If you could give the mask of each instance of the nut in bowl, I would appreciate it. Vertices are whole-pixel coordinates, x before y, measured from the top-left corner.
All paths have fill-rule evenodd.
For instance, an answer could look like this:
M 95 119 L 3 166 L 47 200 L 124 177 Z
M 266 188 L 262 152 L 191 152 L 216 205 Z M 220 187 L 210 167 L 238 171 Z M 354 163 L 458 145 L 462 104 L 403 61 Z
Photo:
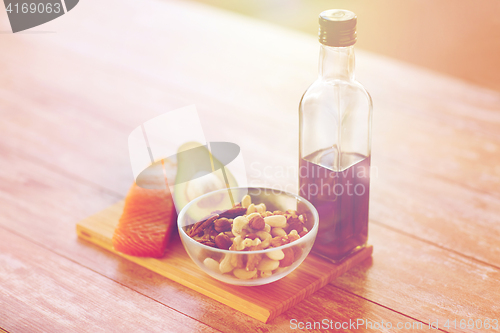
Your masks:
M 205 272 L 216 279 L 233 285 L 252 286 L 267 284 L 281 279 L 298 267 L 310 252 L 318 231 L 318 213 L 312 204 L 299 196 L 282 191 L 266 188 L 248 188 L 244 187 L 219 190 L 201 196 L 192 201 L 183 208 L 178 217 L 179 234 L 186 251 L 194 262 Z M 202 210 L 204 218 L 198 219 Z M 234 206 L 227 203 L 234 202 Z

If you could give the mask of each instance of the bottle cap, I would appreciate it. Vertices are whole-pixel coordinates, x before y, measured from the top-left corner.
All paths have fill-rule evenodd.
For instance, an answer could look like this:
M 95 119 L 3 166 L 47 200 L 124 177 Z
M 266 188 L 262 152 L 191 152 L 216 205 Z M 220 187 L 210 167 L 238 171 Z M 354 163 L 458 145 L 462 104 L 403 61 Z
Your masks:
M 330 9 L 322 12 L 319 17 L 319 22 L 320 26 L 319 33 L 319 42 L 325 45 L 336 47 L 344 47 L 352 45 L 356 43 L 356 29 L 357 17 L 353 12 L 341 9 Z

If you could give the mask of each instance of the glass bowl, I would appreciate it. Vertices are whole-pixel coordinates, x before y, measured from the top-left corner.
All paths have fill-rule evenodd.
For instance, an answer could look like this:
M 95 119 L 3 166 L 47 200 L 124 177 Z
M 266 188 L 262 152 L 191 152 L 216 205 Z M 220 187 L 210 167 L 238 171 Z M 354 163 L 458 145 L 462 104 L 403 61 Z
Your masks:
M 223 282 L 235 285 L 252 286 L 267 284 L 278 280 L 286 276 L 299 266 L 310 252 L 318 231 L 318 213 L 312 204 L 302 197 L 286 192 L 268 188 L 251 188 L 241 187 L 214 191 L 201 196 L 188 203 L 180 212 L 178 218 L 178 227 L 181 240 L 188 254 L 198 267 L 212 277 Z M 248 212 L 254 209 L 263 216 L 269 215 L 274 212 L 278 215 L 283 215 L 287 220 L 286 225 L 278 230 L 283 221 L 282 217 L 272 219 L 264 218 L 266 225 L 263 230 L 254 229 L 258 224 L 244 223 L 240 225 L 240 221 L 249 221 L 239 217 L 237 225 L 231 220 L 231 215 L 235 220 L 233 202 L 238 205 L 248 206 L 248 198 L 242 203 L 246 195 L 250 197 L 253 207 Z M 188 235 L 196 223 L 205 219 L 216 210 L 220 217 L 227 216 L 232 228 L 228 230 L 227 221 L 208 223 L 209 227 L 197 233 L 198 241 Z M 230 250 L 222 249 L 214 246 L 216 235 L 226 234 L 231 241 L 227 246 L 234 244 Z M 297 225 L 297 218 L 302 222 L 302 228 L 300 238 L 296 235 L 300 232 L 291 230 L 292 226 L 299 230 L 301 224 Z M 244 215 L 247 211 L 240 206 L 239 213 Z M 296 210 L 296 215 L 286 210 Z M 204 223 L 198 223 L 199 228 Z M 233 250 L 236 246 L 240 250 Z M 277 225 L 272 228 L 268 225 Z M 303 229 L 305 225 L 307 232 Z

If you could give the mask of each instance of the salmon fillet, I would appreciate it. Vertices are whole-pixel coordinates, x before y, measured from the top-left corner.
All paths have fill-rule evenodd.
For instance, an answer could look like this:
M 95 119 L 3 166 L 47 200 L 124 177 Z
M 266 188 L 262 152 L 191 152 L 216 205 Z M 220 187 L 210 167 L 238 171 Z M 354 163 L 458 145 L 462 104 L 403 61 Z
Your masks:
M 134 256 L 159 258 L 163 256 L 169 239 L 170 234 L 176 223 L 176 213 L 171 194 L 168 189 L 145 189 L 138 186 L 134 183 L 128 193 L 125 202 L 123 213 L 115 230 L 112 240 L 114 249 L 122 253 Z

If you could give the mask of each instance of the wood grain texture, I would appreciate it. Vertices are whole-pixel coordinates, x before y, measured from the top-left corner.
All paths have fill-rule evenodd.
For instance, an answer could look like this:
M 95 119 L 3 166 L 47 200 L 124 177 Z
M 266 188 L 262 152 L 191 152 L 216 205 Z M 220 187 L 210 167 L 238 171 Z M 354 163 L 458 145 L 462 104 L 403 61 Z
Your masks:
M 160 259 L 135 257 L 120 253 L 113 248 L 112 241 L 113 234 L 123 210 L 124 202 L 119 202 L 94 215 L 79 222 L 75 228 L 78 236 L 172 280 L 201 293 L 263 322 L 271 320 L 300 302 L 305 298 L 323 287 L 353 267 L 370 257 L 373 251 L 371 245 L 339 264 L 330 263 L 314 255 L 310 254 L 299 267 L 283 279 L 264 286 L 246 287 L 228 285 L 212 278 L 198 268 L 185 251 L 178 234 L 172 235 L 165 257 Z
M 20 235 L 27 241 L 34 243 L 52 253 L 69 259 L 102 275 L 143 295 L 147 296 L 221 331 L 232 332 L 235 325 L 245 330 L 272 331 L 289 331 L 291 318 L 301 320 L 304 314 L 318 309 L 315 297 L 312 302 L 307 298 L 299 304 L 266 325 L 224 305 L 167 279 L 127 260 L 86 242 L 77 240 L 74 233 L 76 221 L 99 209 L 104 203 L 116 201 L 115 197 L 87 182 L 83 183 L 59 174 L 59 170 L 52 170 L 30 160 L 13 154 L 7 149 L 2 149 L 1 181 L 0 194 L 4 204 L 0 218 L 0 225 L 7 230 L 11 230 Z M 331 295 L 339 292 L 335 287 L 327 286 L 328 292 L 321 297 L 322 312 L 310 313 L 309 318 L 317 320 L 328 318 L 340 321 L 349 321 L 349 314 L 341 311 L 342 307 L 367 309 L 356 314 L 368 318 L 385 318 L 389 320 L 400 321 L 406 317 L 387 309 L 378 309 L 374 306 L 364 305 L 367 301 L 350 294 L 345 294 L 341 299 L 347 303 L 340 304 L 332 302 Z M 221 317 L 220 313 L 228 314 Z
M 18 231 L 34 241 L 42 242 L 57 252 L 68 256 L 105 275 L 157 299 L 164 299 L 165 303 L 175 308 L 181 307 L 180 303 L 191 302 L 191 310 L 185 303 L 182 308 L 196 318 L 202 318 L 212 325 L 216 325 L 226 331 L 232 324 L 226 320 L 217 319 L 218 315 L 208 312 L 221 307 L 204 300 L 203 305 L 197 305 L 200 301 L 195 295 L 158 278 L 151 280 L 151 274 L 143 272 L 138 268 L 89 246 L 76 241 L 66 234 L 74 231 L 74 224 L 70 222 L 75 219 L 74 208 L 63 205 L 53 205 L 49 211 L 44 208 L 51 202 L 59 202 L 73 193 L 80 193 L 101 203 L 111 199 L 104 196 L 90 187 L 68 179 L 63 187 L 56 186 L 52 189 L 50 184 L 60 184 L 64 177 L 24 159 L 12 157 L 2 170 L 16 177 L 4 176 L 3 183 L 9 188 L 17 188 L 18 192 L 13 195 L 3 189 L 2 194 L 14 207 L 8 206 L 6 212 L 12 218 L 2 218 L 1 224 Z M 386 304 L 406 315 L 406 305 L 399 303 L 402 299 L 406 304 L 408 297 L 416 307 L 432 298 L 442 294 L 441 289 L 425 284 L 418 286 L 423 291 L 401 298 L 401 293 L 405 288 L 393 288 L 393 283 L 387 283 L 387 277 L 397 273 L 393 270 L 398 267 L 405 267 L 406 274 L 398 276 L 399 284 L 407 283 L 412 284 L 415 276 L 425 275 L 424 281 L 436 281 L 450 279 L 457 275 L 462 286 L 447 294 L 447 303 L 440 304 L 442 313 L 453 313 L 451 304 L 460 304 L 465 299 L 480 299 L 481 291 L 468 288 L 465 284 L 484 277 L 488 283 L 492 269 L 481 265 L 477 274 L 465 275 L 471 268 L 466 265 L 457 272 L 437 271 L 434 276 L 434 267 L 429 268 L 426 263 L 414 270 L 410 259 L 433 247 L 416 239 L 408 243 L 407 236 L 398 241 L 401 235 L 379 227 L 379 232 L 373 233 L 378 229 L 372 225 L 370 239 L 385 251 L 379 255 L 375 251 L 374 264 L 362 265 L 355 274 L 362 274 L 361 279 L 357 278 L 355 286 L 377 285 L 386 301 L 390 299 L 394 303 Z M 289 318 L 296 313 L 300 314 L 310 308 L 316 309 L 316 304 L 303 302 L 284 315 Z M 312 318 L 328 317 L 330 309 L 340 305 L 326 297 L 324 301 L 325 312 L 313 314 Z M 448 252 L 440 249 L 439 251 L 430 251 L 429 259 L 442 263 L 447 261 Z M 30 203 L 29 210 L 19 210 L 14 198 L 26 198 Z M 35 185 L 51 190 L 43 192 L 43 201 L 40 194 L 35 194 Z M 280 323 L 279 328 L 290 327 L 281 315 L 275 321 Z M 392 251 L 400 251 L 399 261 L 395 262 Z M 357 289 L 352 292 L 366 296 L 364 289 Z M 348 314 L 334 319 L 349 320 Z M 422 316 L 430 316 L 430 313 L 418 312 Z M 472 268 L 478 263 L 467 261 Z M 423 321 L 428 318 L 411 317 Z M 41 221 L 35 226 L 30 221 Z M 357 304 L 354 297 L 350 304 Z M 168 290 L 170 294 L 164 294 L 162 290 Z M 373 317 L 373 311 L 365 314 Z M 339 292 L 334 289 L 330 289 L 331 293 Z M 371 297 L 376 303 L 381 301 Z M 394 233 L 390 239 L 386 236 Z M 354 279 L 350 273 L 348 279 Z M 349 288 L 342 285 L 337 285 L 342 288 Z M 250 327 L 254 327 L 254 323 L 249 323 Z M 65 226 L 64 219 L 69 221 Z M 393 316 L 386 314 L 388 319 Z M 39 183 L 34 182 L 39 177 Z M 228 307 L 222 307 L 226 312 Z M 457 258 L 464 259 L 458 254 Z M 477 313 L 482 313 L 476 308 Z
M 317 46 L 315 38 L 264 25 L 256 29 L 257 22 L 247 18 L 232 18 L 212 9 L 196 6 L 186 8 L 175 2 L 158 4 L 153 18 L 149 9 L 139 9 L 126 1 L 120 3 L 122 10 L 131 12 L 138 22 L 145 22 L 149 16 L 152 25 L 124 26 L 117 17 L 105 23 L 90 13 L 91 7 L 76 13 L 88 23 L 84 34 L 79 19 L 68 22 L 75 33 L 71 40 L 62 36 L 25 40 L 21 44 L 8 39 L 4 42 L 13 52 L 1 54 L 11 90 L 5 92 L 10 117 L 18 113 L 20 99 L 24 108 L 44 113 L 43 125 L 19 120 L 19 125 L 7 133 L 22 135 L 31 127 L 35 127 L 30 140 L 33 154 L 42 155 L 36 146 L 51 142 L 52 162 L 101 184 L 111 186 L 122 192 L 126 191 L 125 179 L 131 179 L 125 142 L 128 132 L 143 121 L 179 106 L 195 103 L 199 106 L 208 137 L 237 140 L 259 172 L 278 161 L 277 156 L 258 155 L 258 138 L 255 144 L 244 136 L 240 139 L 228 131 L 220 131 L 210 124 L 223 120 L 229 129 L 237 127 L 245 133 L 255 130 L 273 142 L 273 151 L 285 152 L 286 166 L 295 163 L 297 133 L 289 128 L 297 128 L 297 105 L 303 91 L 316 78 Z M 499 94 L 367 53 L 359 52 L 357 75 L 371 93 L 375 102 L 374 151 L 401 162 L 411 163 L 458 182 L 469 177 L 476 179 L 470 186 L 496 191 L 500 177 L 495 161 L 499 138 L 491 139 L 498 124 Z M 111 174 L 104 171 L 96 175 L 85 171 L 85 165 L 70 165 L 70 161 L 85 149 L 97 160 L 115 171 Z M 168 43 L 161 44 L 138 40 L 133 45 L 123 38 L 122 32 L 148 36 L 148 40 L 160 40 L 168 36 Z M 23 79 L 30 73 L 52 77 L 51 81 L 33 80 L 33 88 L 27 94 Z M 244 124 L 240 121 L 243 116 L 258 118 L 265 115 L 267 125 L 254 130 L 252 122 Z M 201 18 L 208 23 L 201 28 L 182 19 L 188 9 L 194 20 Z M 23 66 L 16 68 L 6 65 L 15 62 L 28 44 L 34 53 L 22 56 Z M 62 49 L 71 56 L 72 62 L 61 62 L 52 49 Z M 79 139 L 87 133 L 98 133 L 100 141 L 86 143 Z M 224 49 L 215 36 L 238 43 L 233 47 Z M 107 156 L 102 145 L 111 145 L 117 149 L 116 157 Z M 433 149 L 424 151 L 425 143 L 440 142 Z M 155 20 L 157 14 L 170 22 L 168 26 Z M 282 56 L 292 45 L 294 57 Z M 196 43 L 186 43 L 192 35 L 199 36 Z M 402 113 L 410 116 L 401 121 L 398 115 Z M 47 134 L 45 125 L 54 129 Z M 134 52 L 135 47 L 145 51 L 140 53 Z M 418 120 L 420 127 L 410 126 Z M 259 33 L 268 37 L 255 38 Z M 20 113 L 19 118 L 30 118 Z M 59 121 L 67 125 L 60 128 Z
M 335 281 L 334 285 L 392 309 L 403 309 L 407 316 L 425 321 L 429 319 L 437 319 L 441 322 L 473 318 L 482 320 L 498 318 L 500 311 L 500 294 L 497 289 L 500 284 L 500 272 L 498 268 L 487 265 L 432 245 L 423 245 L 421 241 L 394 231 L 372 224 L 370 228 L 370 237 L 375 249 L 373 266 L 369 269 L 365 269 L 360 265 Z M 444 329 L 451 332 L 465 332 L 471 330 L 456 328 L 458 329 Z
M 0 288 L 2 296 L 2 309 L 0 313 L 0 320 L 2 327 L 11 332 L 33 331 L 42 332 L 66 331 L 81 332 L 115 332 L 119 331 L 158 332 L 172 331 L 183 332 L 204 331 L 217 332 L 211 328 L 128 288 L 34 244 L 2 228 L 0 235 Z
M 500 21 L 496 15 L 500 7 L 496 0 L 485 0 L 472 7 L 465 3 L 457 3 L 451 0 L 437 2 L 411 0 L 403 2 L 395 0 L 384 0 L 373 3 L 359 1 L 339 0 L 332 2 L 328 0 L 307 1 L 299 0 L 288 6 L 279 6 L 277 2 L 261 0 L 249 2 L 237 2 L 229 0 L 197 0 L 197 1 L 237 12 L 242 14 L 306 32 L 316 37 L 318 33 L 318 25 L 317 18 L 320 12 L 329 8 L 341 8 L 353 11 L 358 16 L 357 27 L 357 40 L 356 47 L 389 56 L 476 83 L 500 91 L 500 78 L 497 73 L 500 50 L 496 42 L 500 37 Z M 425 23 L 421 18 L 425 16 Z
M 17 234 L 35 247 L 21 256 L 36 256 L 40 246 L 56 257 L 64 257 L 78 264 L 82 271 L 90 270 L 118 283 L 220 331 L 290 331 L 289 319 L 320 320 L 324 317 L 342 321 L 358 316 L 395 321 L 418 320 L 449 316 L 484 317 L 496 310 L 498 278 L 498 226 L 500 121 L 498 117 L 500 94 L 365 52 L 357 52 L 357 74 L 374 98 L 373 165 L 379 167 L 379 176 L 372 182 L 370 242 L 375 245 L 373 261 L 359 266 L 266 325 L 113 254 L 78 240 L 74 234 L 75 223 L 123 198 L 132 180 L 126 143 L 128 132 L 146 120 L 175 108 L 196 103 L 209 141 L 235 141 L 243 150 L 251 185 L 268 185 L 295 191 L 297 154 L 297 107 L 301 94 L 315 78 L 317 70 L 317 43 L 315 38 L 187 2 L 173 1 L 148 1 L 141 7 L 133 0 L 82 3 L 68 15 L 43 26 L 57 33 L 3 35 L 0 57 L 0 156 L 0 226 Z M 69 278 L 78 281 L 79 270 L 73 273 L 65 271 Z M 0 11 L 0 26 L 5 26 L 5 12 Z

